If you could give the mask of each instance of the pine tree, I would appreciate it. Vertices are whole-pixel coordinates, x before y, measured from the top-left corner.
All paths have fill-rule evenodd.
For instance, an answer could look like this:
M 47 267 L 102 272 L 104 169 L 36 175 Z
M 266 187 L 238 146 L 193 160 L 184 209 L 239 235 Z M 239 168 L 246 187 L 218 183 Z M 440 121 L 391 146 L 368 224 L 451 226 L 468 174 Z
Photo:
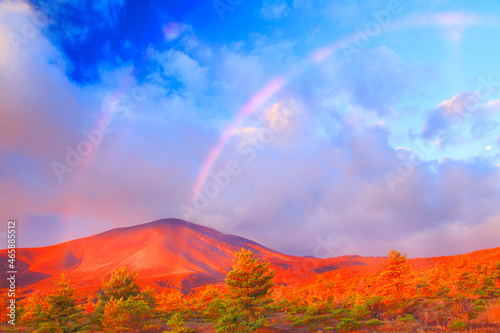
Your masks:
M 140 288 L 136 282 L 136 273 L 127 271 L 126 267 L 123 266 L 112 273 L 108 281 L 103 280 L 103 284 L 102 293 L 98 295 L 98 300 L 93 315 L 91 324 L 96 326 L 95 328 L 102 328 L 107 331 L 118 332 L 124 327 L 128 327 L 133 331 L 139 331 L 148 326 L 154 312 L 156 304 L 155 300 L 152 295 L 153 291 L 151 289 L 147 289 L 141 292 Z
M 37 332 L 61 332 L 63 333 L 80 331 L 81 326 L 80 322 L 81 316 L 81 312 L 76 302 L 74 295 L 74 288 L 71 287 L 69 279 L 63 274 L 61 280 L 54 283 L 54 288 L 52 292 L 45 297 L 41 299 L 36 296 L 27 305 L 25 315 L 26 320 L 32 320 L 32 324 L 38 327 Z
M 234 333 L 247 332 L 252 330 L 249 325 L 245 325 L 244 318 L 241 309 L 241 305 L 235 302 L 225 299 L 219 301 L 218 313 L 219 315 L 217 319 L 215 329 L 217 333 Z
M 253 258 L 253 253 L 249 250 L 242 248 L 240 252 L 235 253 L 237 260 L 235 260 L 232 269 L 227 275 L 225 282 L 228 287 L 230 299 L 234 301 L 234 306 L 237 310 L 242 312 L 242 319 L 241 323 L 244 331 L 252 330 L 262 324 L 262 310 L 266 304 L 271 303 L 270 292 L 274 285 L 273 281 L 274 273 L 267 262 L 261 262 L 257 259 Z
M 41 321 L 42 313 L 47 308 L 47 304 L 43 297 L 36 292 L 27 297 L 23 302 L 20 317 L 20 321 L 24 323 L 28 326 L 36 329 Z
M 169 332 L 178 333 L 192 333 L 196 332 L 195 330 L 186 326 L 186 320 L 182 314 L 178 312 L 175 312 L 168 321 L 167 324 L 170 328 Z
M 389 263 L 385 270 L 381 273 L 380 278 L 382 282 L 382 292 L 384 296 L 396 295 L 397 299 L 401 300 L 405 299 L 405 295 L 412 289 L 413 272 L 407 261 L 407 254 L 402 255 L 400 252 L 393 249 L 388 253 Z
M 211 318 L 216 318 L 218 314 L 217 309 L 220 308 L 220 302 L 223 298 L 222 292 L 216 287 L 212 285 L 209 285 L 204 288 L 195 296 L 194 301 L 194 308 L 201 313 L 204 317 Z
M 184 296 L 181 291 L 174 289 L 169 289 L 169 290 L 161 292 L 157 299 L 157 309 L 164 314 L 168 315 L 173 314 L 177 312 L 181 312 L 185 311 L 186 306 L 186 302 Z
M 136 274 L 132 272 L 129 272 L 124 265 L 117 270 L 113 272 L 110 278 L 107 282 L 103 280 L 103 291 L 105 299 L 109 299 L 112 297 L 116 299 L 122 298 L 127 299 L 132 296 L 137 296 L 140 292 L 140 288 L 136 282 Z
M 149 321 L 151 317 L 153 309 L 139 296 L 132 296 L 124 300 L 123 298 L 117 299 L 113 297 L 105 304 L 102 319 L 102 326 L 105 332 L 142 332 L 150 326 Z

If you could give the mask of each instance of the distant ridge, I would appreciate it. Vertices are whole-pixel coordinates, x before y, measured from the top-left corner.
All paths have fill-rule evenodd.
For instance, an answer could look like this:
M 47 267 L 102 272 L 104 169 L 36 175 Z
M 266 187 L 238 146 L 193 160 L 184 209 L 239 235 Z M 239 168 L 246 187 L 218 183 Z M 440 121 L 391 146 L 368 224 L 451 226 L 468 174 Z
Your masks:
M 233 264 L 234 252 L 244 248 L 252 250 L 256 257 L 270 262 L 276 273 L 274 278 L 278 284 L 287 284 L 300 282 L 321 273 L 342 269 L 377 267 L 384 264 L 387 259 L 383 257 L 344 256 L 326 259 L 291 256 L 274 251 L 255 242 L 239 236 L 224 234 L 214 229 L 174 218 L 158 220 L 133 226 L 116 228 L 93 236 L 78 239 L 46 247 L 17 249 L 16 260 L 18 271 L 18 286 L 27 292 L 51 287 L 52 280 L 59 277 L 64 273 L 80 288 L 97 288 L 101 282 L 101 278 L 109 276 L 112 271 L 124 265 L 138 273 L 138 283 L 159 289 L 166 288 L 176 288 L 186 292 L 203 285 L 223 282 L 226 274 Z M 412 259 L 414 267 L 427 267 L 440 258 Z M 0 268 L 7 272 L 7 260 L 3 258 L 0 262 Z M 7 258 L 7 250 L 0 250 L 0 257 Z M 5 289 L 7 281 L 1 280 L 0 286 Z

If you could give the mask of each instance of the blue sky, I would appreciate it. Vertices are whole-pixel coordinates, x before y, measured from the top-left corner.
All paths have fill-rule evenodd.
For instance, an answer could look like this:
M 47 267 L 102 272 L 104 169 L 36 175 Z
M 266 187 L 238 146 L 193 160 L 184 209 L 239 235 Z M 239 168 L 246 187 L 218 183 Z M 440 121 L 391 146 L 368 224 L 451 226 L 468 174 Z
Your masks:
M 500 226 L 499 150 L 500 136 L 500 71 L 499 62 L 500 2 L 420 0 L 388 1 L 223 0 L 209 1 L 88 1 L 62 0 L 25 2 L 8 0 L 0 3 L 0 219 L 18 218 L 20 246 L 42 246 L 165 217 L 179 217 L 226 232 L 247 237 L 279 251 L 301 255 L 331 256 L 345 254 L 382 255 L 394 247 L 413 256 L 455 254 L 498 245 Z

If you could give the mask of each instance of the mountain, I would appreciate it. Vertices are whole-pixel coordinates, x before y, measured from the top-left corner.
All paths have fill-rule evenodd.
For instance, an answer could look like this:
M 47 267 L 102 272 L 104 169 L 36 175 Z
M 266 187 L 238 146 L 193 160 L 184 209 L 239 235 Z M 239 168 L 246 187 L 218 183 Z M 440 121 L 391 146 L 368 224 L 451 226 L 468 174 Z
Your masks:
M 212 229 L 177 219 L 163 219 L 140 225 L 115 229 L 93 236 L 74 240 L 51 246 L 35 248 L 18 248 L 16 254 L 16 262 L 18 270 L 17 285 L 26 291 L 50 288 L 53 278 L 58 279 L 63 273 L 70 277 L 74 284 L 81 288 L 93 288 L 99 286 L 103 277 L 109 276 L 112 271 L 124 265 L 138 273 L 138 283 L 158 288 L 178 288 L 186 292 L 203 285 L 223 282 L 226 274 L 231 267 L 235 252 L 243 247 L 252 250 L 256 257 L 270 262 L 272 267 L 276 272 L 276 282 L 282 284 L 300 282 L 317 274 L 345 267 L 375 265 L 384 262 L 384 258 L 346 256 L 324 259 L 290 256 L 272 250 L 250 240 L 233 235 L 227 235 Z M 3 258 L 0 262 L 0 269 L 7 271 L 7 260 Z M 0 257 L 7 257 L 7 250 L 1 250 Z M 1 280 L 0 285 L 3 289 L 6 285 L 6 280 Z

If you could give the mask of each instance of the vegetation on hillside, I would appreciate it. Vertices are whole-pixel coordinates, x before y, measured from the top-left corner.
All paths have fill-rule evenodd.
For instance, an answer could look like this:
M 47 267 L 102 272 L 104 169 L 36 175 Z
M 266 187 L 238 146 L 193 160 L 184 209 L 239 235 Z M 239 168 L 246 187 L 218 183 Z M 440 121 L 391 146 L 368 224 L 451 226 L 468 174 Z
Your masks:
M 224 285 L 208 285 L 186 296 L 176 289 L 159 292 L 149 288 L 141 289 L 136 281 L 136 274 L 124 267 L 114 271 L 108 279 L 103 279 L 100 291 L 83 299 L 77 298 L 70 280 L 64 274 L 47 294 L 34 293 L 19 302 L 17 313 L 19 320 L 15 327 L 7 324 L 5 313 L 2 317 L 3 326 L 11 331 L 32 332 L 202 332 L 209 329 L 219 332 L 251 332 L 274 327 L 296 332 L 401 331 L 468 331 L 495 332 L 500 330 L 500 263 L 498 255 L 472 259 L 468 256 L 449 257 L 428 267 L 417 269 L 410 265 L 405 255 L 393 249 L 389 253 L 386 265 L 373 270 L 343 269 L 318 275 L 312 279 L 291 285 L 275 285 L 273 279 L 274 273 L 269 264 L 256 259 L 250 250 L 236 251 L 233 268 L 228 272 Z

